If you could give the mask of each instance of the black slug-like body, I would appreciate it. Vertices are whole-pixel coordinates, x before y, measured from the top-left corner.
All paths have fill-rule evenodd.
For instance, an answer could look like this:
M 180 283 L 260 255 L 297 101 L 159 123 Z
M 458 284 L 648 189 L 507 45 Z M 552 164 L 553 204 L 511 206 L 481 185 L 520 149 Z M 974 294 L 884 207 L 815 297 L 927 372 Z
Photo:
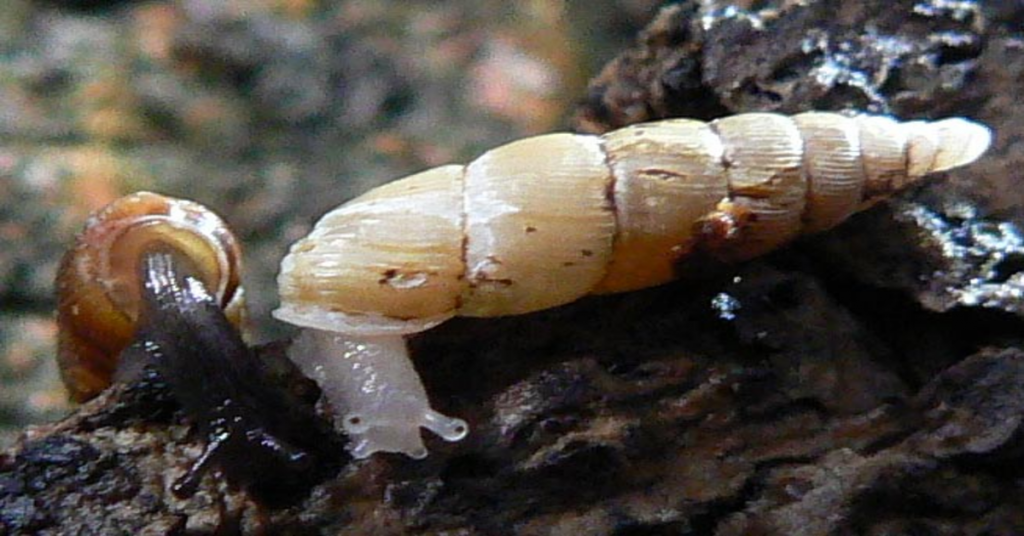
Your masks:
M 151 366 L 166 383 L 187 417 L 206 440 L 205 451 L 188 472 L 174 483 L 173 490 L 178 495 L 192 495 L 206 470 L 212 466 L 220 470 L 232 485 L 245 487 L 256 497 L 268 502 L 281 503 L 304 495 L 303 491 L 333 465 L 323 460 L 324 446 L 333 442 L 319 425 L 310 407 L 305 407 L 290 400 L 280 387 L 268 382 L 266 372 L 253 351 L 244 342 L 215 299 L 191 272 L 190 261 L 172 249 L 156 247 L 141 262 L 142 299 L 139 320 L 134 340 L 121 356 L 120 380 L 128 379 Z M 338 458 L 336 450 L 329 458 Z
M 232 485 L 246 488 L 262 501 L 280 503 L 302 498 L 304 489 L 334 469 L 342 451 L 314 413 L 311 403 L 299 403 L 280 382 L 272 381 L 266 362 L 244 343 L 241 333 L 245 323 L 244 293 L 240 284 L 241 253 L 233 234 L 215 213 L 196 203 L 141 191 L 118 199 L 92 216 L 64 258 L 57 277 L 60 369 L 71 398 L 85 402 L 109 386 L 114 379 L 161 392 L 164 385 L 197 432 L 206 439 L 206 450 L 172 489 L 178 495 L 192 494 L 208 467 L 218 468 Z

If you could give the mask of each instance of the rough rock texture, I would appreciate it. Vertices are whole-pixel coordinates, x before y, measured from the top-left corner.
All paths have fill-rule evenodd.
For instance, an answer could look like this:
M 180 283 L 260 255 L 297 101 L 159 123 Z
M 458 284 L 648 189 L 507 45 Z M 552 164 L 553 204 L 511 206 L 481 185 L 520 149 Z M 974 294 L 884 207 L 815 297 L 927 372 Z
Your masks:
M 970 116 L 994 127 L 997 143 L 985 160 L 862 215 L 837 230 L 713 277 L 625 295 L 600 297 L 533 315 L 492 320 L 456 320 L 414 340 L 415 359 L 440 410 L 469 420 L 473 433 L 459 445 L 431 441 L 432 456 L 420 462 L 384 455 L 346 465 L 289 506 L 269 508 L 210 474 L 194 497 L 177 500 L 166 489 L 191 463 L 201 446 L 156 383 L 116 388 L 60 423 L 31 429 L 0 460 L 0 533 L 147 533 L 502 534 L 618 534 L 941 535 L 1024 534 L 1024 342 L 1021 225 L 1024 109 L 1018 103 L 1024 65 L 1024 7 L 1009 2 L 895 1 L 707 2 L 678 3 L 662 12 L 637 43 L 597 76 L 577 116 L 580 129 L 597 131 L 632 122 L 678 114 L 707 118 L 738 111 L 868 108 L 907 117 Z

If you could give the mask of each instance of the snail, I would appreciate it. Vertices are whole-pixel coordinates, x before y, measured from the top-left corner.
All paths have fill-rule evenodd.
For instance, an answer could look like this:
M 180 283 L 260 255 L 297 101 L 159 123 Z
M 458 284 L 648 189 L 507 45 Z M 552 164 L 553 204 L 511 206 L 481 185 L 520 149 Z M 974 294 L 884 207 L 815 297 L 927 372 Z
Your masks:
M 318 468 L 318 444 L 324 441 L 312 409 L 305 413 L 269 383 L 256 353 L 243 342 L 239 328 L 244 321 L 243 291 L 240 285 L 240 252 L 236 240 L 220 217 L 199 204 L 146 192 L 123 196 L 91 217 L 62 262 L 57 279 L 59 340 L 58 357 L 64 382 L 73 398 L 85 402 L 117 379 L 131 383 L 153 370 L 206 441 L 205 451 L 187 472 L 171 485 L 177 495 L 191 495 L 209 466 L 218 466 L 231 482 L 246 487 L 269 502 L 291 497 L 287 491 L 308 485 Z
M 92 215 L 61 262 L 57 277 L 58 325 L 59 329 L 58 360 L 63 381 L 75 401 L 82 402 L 94 397 L 111 383 L 116 369 L 119 355 L 132 341 L 142 302 L 140 271 L 144 250 L 156 242 L 167 244 L 185 253 L 185 257 L 194 260 L 198 276 L 235 325 L 243 323 L 245 311 L 243 290 L 240 284 L 240 248 L 234 236 L 219 217 L 199 204 L 146 192 L 139 192 L 119 199 Z
M 622 292 L 666 283 L 699 258 L 733 263 L 761 255 L 803 234 L 823 231 L 927 175 L 968 164 L 985 152 L 992 138 L 988 127 L 963 119 L 899 122 L 889 117 L 810 112 L 790 117 L 767 113 L 740 114 L 708 123 L 680 118 L 636 125 L 598 136 L 557 133 L 523 139 L 489 151 L 470 163 L 434 168 L 379 187 L 327 213 L 283 258 L 278 283 L 281 303 L 274 316 L 303 329 L 288 355 L 320 387 L 335 411 L 336 426 L 349 436 L 352 455 L 358 459 L 383 450 L 421 458 L 427 455 L 420 433 L 421 426 L 452 442 L 467 435 L 466 423 L 433 410 L 407 353 L 403 336 L 424 331 L 456 316 L 487 317 L 527 313 L 572 302 L 586 295 Z

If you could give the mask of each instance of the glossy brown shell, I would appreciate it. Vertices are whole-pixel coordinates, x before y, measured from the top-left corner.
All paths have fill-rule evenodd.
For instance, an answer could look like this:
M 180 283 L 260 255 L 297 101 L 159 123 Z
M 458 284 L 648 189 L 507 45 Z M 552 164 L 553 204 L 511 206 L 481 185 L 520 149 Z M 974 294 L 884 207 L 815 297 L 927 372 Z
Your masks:
M 217 297 L 234 323 L 242 324 L 244 315 L 243 293 L 240 284 L 240 251 L 236 239 L 218 216 L 199 204 L 147 192 L 139 192 L 119 199 L 92 216 L 62 260 L 57 277 L 58 323 L 59 328 L 58 359 L 62 378 L 74 401 L 88 400 L 110 385 L 116 369 L 120 352 L 131 342 L 138 318 L 141 254 L 150 246 L 160 243 L 185 253 L 200 273 L 196 274 Z

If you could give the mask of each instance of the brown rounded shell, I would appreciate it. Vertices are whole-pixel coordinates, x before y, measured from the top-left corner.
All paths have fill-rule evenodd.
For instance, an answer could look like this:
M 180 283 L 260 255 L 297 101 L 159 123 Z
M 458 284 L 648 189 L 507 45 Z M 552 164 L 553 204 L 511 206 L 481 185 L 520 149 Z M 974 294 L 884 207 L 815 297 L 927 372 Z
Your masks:
M 119 354 L 132 340 L 138 315 L 141 283 L 140 278 L 141 254 L 152 244 L 159 242 L 184 253 L 200 273 L 196 274 L 217 296 L 236 325 L 243 323 L 244 307 L 239 277 L 241 256 L 237 241 L 220 218 L 200 204 L 141 191 L 119 199 L 92 216 L 62 260 L 57 277 L 58 323 L 59 327 L 58 358 L 62 378 L 74 401 L 83 401 L 93 397 L 109 385 L 116 369 Z

